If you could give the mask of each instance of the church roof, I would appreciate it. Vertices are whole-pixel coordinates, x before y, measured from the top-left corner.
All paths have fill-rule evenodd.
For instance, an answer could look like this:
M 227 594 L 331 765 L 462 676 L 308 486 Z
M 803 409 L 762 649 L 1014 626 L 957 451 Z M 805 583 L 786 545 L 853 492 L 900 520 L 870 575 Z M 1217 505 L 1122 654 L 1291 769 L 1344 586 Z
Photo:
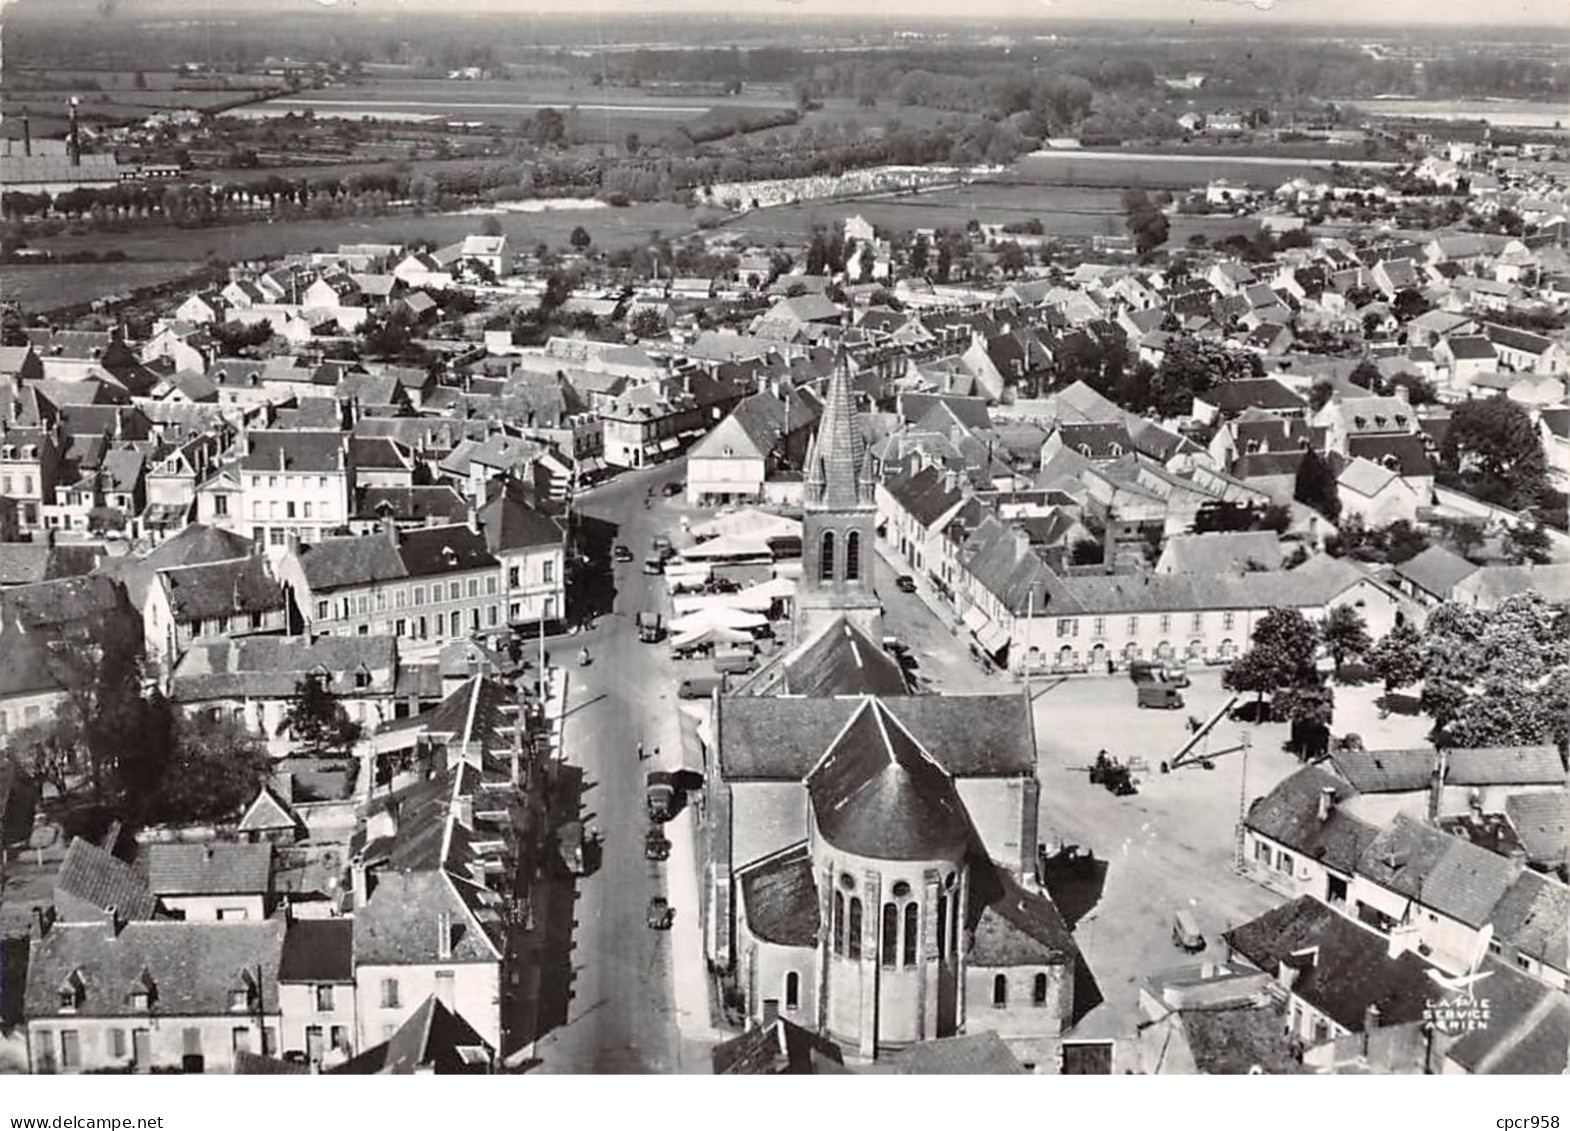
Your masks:
M 781 691 L 786 694 L 813 697 L 840 695 L 900 696 L 909 693 L 903 670 L 897 660 L 846 618 L 840 617 L 831 621 L 784 660 L 785 678 Z
M 1034 735 L 1027 702 L 1021 693 L 896 697 L 882 704 L 947 772 L 957 777 L 1013 777 L 1034 773 L 1036 757 Z M 803 781 L 864 701 L 857 698 L 721 697 L 716 730 L 721 775 L 729 782 L 745 780 Z
M 1072 962 L 1078 954 L 1076 944 L 1055 904 L 1043 893 L 1026 889 L 1002 869 L 989 863 L 973 861 L 971 871 L 971 906 L 979 909 L 971 926 L 972 943 L 967 959 L 972 966 L 988 968 L 1049 965 Z
M 807 789 L 821 835 L 836 847 L 858 855 L 887 860 L 923 860 L 946 856 L 964 849 L 971 834 L 964 807 L 947 772 L 921 746 L 878 699 L 867 698 L 863 702 L 807 778 Z
M 818 894 L 808 847 L 802 844 L 752 865 L 737 874 L 747 924 L 752 934 L 761 941 L 782 946 L 811 948 L 817 944 L 820 921 Z
M 847 366 L 839 364 L 830 376 L 818 429 L 809 451 L 804 471 L 809 501 L 817 500 L 823 508 L 833 510 L 854 510 L 864 501 L 863 476 L 868 446 L 856 425 Z

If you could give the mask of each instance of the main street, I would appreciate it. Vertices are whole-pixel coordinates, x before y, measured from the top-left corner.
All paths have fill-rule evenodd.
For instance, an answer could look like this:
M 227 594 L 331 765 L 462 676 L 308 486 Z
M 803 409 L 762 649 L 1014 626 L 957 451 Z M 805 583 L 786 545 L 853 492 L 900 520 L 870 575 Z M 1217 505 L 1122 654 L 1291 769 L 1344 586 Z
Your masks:
M 659 604 L 664 594 L 659 579 L 642 574 L 641 561 L 670 514 L 661 504 L 660 487 L 681 477 L 685 461 L 627 475 L 579 497 L 574 509 L 582 547 L 590 557 L 586 596 L 598 616 L 594 628 L 546 643 L 553 662 L 568 666 L 569 689 L 563 743 L 567 782 L 580 778 L 581 819 L 603 837 L 603 853 L 590 874 L 575 880 L 576 899 L 567 900 L 564 888 L 545 913 L 571 918 L 570 957 L 547 963 L 540 992 L 543 1035 L 536 1045 L 539 1072 L 709 1072 L 708 1045 L 683 1039 L 678 1032 L 672 978 L 674 932 L 653 931 L 645 924 L 648 897 L 667 893 L 663 875 L 671 865 L 644 859 L 644 834 L 648 827 L 643 779 L 653 762 L 638 763 L 636 747 L 641 740 L 650 756 L 661 742 L 675 755 L 680 744 L 673 673 L 662 669 L 662 649 L 638 642 L 636 612 Z M 614 589 L 609 562 L 612 539 L 630 548 L 636 560 L 614 565 Z M 552 938 L 566 941 L 565 923 L 546 928 Z M 579 648 L 589 647 L 593 663 L 577 667 Z M 678 916 L 699 913 L 672 900 Z M 651 487 L 656 501 L 644 506 Z

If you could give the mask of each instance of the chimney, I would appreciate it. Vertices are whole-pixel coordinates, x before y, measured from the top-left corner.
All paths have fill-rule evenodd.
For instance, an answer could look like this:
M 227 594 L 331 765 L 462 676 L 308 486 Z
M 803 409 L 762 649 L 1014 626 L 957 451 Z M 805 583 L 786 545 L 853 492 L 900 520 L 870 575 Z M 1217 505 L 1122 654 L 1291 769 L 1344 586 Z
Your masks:
M 1380 1026 L 1381 1012 L 1376 1003 L 1371 1002 L 1365 1007 L 1363 1029 L 1361 1035 L 1361 1055 L 1365 1060 L 1369 1057 L 1371 1034 Z
M 478 516 L 477 508 L 471 504 L 468 509 L 466 522 L 471 532 L 476 534 L 480 533 L 480 523 Z
M 369 879 L 363 856 L 358 855 L 350 861 L 350 885 L 353 898 L 353 904 L 356 911 L 366 905 L 369 899 L 370 891 Z
M 1437 752 L 1431 773 L 1427 801 L 1427 816 L 1430 821 L 1437 820 L 1442 804 L 1445 779 L 1447 775 L 1447 762 L 1445 753 L 1442 749 Z
M 1335 808 L 1335 791 L 1333 787 L 1324 787 L 1319 791 L 1318 806 L 1318 819 L 1321 824 L 1327 821 Z
M 397 530 L 395 517 L 389 512 L 382 514 L 380 521 L 380 528 L 395 545 L 397 541 Z
M 765 998 L 762 1003 L 762 1026 L 767 1027 L 774 1025 L 779 1019 L 779 1002 L 777 998 Z
M 51 923 L 49 914 L 46 908 L 40 905 L 34 905 L 33 910 L 32 930 L 34 939 L 42 939 L 48 932 Z
M 453 940 L 452 921 L 450 913 L 442 910 L 437 916 L 438 946 L 438 959 L 443 961 L 452 959 L 453 954 Z
M 31 157 L 32 153 L 31 144 L 31 139 L 30 122 L 27 108 L 24 106 L 21 113 L 22 120 L 23 142 L 24 156 Z
M 105 921 L 108 928 L 108 937 L 111 941 L 117 938 L 121 930 L 125 924 L 125 920 L 116 905 L 109 905 L 105 910 Z

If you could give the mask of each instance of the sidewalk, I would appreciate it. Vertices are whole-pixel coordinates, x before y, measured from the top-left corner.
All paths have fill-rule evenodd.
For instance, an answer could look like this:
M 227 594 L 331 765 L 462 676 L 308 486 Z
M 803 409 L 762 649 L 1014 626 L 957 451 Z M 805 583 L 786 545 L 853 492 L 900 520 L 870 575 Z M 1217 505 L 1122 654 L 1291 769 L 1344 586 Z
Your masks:
M 517 1068 L 535 1059 L 540 990 L 539 949 L 547 935 L 548 902 L 543 885 L 536 885 L 531 904 L 533 921 L 529 929 L 515 928 L 511 968 L 504 973 L 503 995 L 511 1001 L 504 1007 L 509 1023 L 505 1028 L 508 1044 L 525 1035 L 529 1038 L 511 1049 L 504 1049 L 504 1063 L 511 1068 Z M 551 760 L 563 757 L 562 739 L 567 698 L 567 672 L 562 667 L 548 668 L 544 711 L 548 732 L 547 743 Z
M 705 955 L 702 912 L 703 905 L 697 847 L 696 806 L 688 803 L 664 828 L 671 847 L 665 870 L 666 897 L 676 912 L 672 927 L 672 978 L 678 1027 L 683 1038 L 713 1041 L 723 1040 L 727 1035 L 714 1027 L 711 1009 L 711 981 Z M 662 733 L 660 770 L 683 769 L 685 730 L 679 708 L 670 715 L 672 725 Z
M 915 593 L 939 621 L 952 632 L 958 634 L 959 618 L 953 606 L 938 595 L 928 579 L 917 572 L 910 572 L 916 586 Z M 899 576 L 914 568 L 911 564 L 900 558 L 896 550 L 883 538 L 874 538 L 874 546 L 887 565 Z

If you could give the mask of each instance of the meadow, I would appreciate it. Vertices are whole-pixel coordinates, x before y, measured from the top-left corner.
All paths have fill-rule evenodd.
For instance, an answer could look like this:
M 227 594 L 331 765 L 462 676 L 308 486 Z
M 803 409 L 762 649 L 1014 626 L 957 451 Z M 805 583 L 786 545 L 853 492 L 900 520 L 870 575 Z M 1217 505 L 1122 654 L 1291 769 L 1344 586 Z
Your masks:
M 1271 189 L 1299 176 L 1323 180 L 1332 161 L 1289 157 L 1238 156 L 1208 155 L 1192 156 L 1176 151 L 1169 153 L 1137 153 L 1114 150 L 1087 150 L 1029 154 L 1016 161 L 1011 174 L 1019 181 L 1054 185 L 1185 190 L 1204 186 L 1209 180 L 1221 178 Z M 1350 159 L 1340 163 L 1355 168 L 1360 162 Z
M 80 305 L 111 296 L 126 296 L 139 289 L 165 284 L 194 274 L 203 264 L 193 261 L 164 260 L 143 262 L 0 264 L 0 292 L 29 314 Z
M 88 232 L 33 239 L 33 246 L 65 254 L 87 250 L 123 253 L 138 265 L 155 260 L 204 260 L 215 257 L 233 262 L 336 248 L 339 244 L 369 242 L 413 243 L 424 239 L 441 246 L 479 232 L 486 218 L 477 210 L 469 213 L 383 216 L 240 223 L 214 227 L 133 229 L 122 232 Z M 655 203 L 627 207 L 528 213 L 498 213 L 494 216 L 516 250 L 530 250 L 541 240 L 557 250 L 566 250 L 571 231 L 581 225 L 591 236 L 594 248 L 606 251 L 645 244 L 656 231 L 669 238 L 694 229 L 701 212 L 683 205 Z

